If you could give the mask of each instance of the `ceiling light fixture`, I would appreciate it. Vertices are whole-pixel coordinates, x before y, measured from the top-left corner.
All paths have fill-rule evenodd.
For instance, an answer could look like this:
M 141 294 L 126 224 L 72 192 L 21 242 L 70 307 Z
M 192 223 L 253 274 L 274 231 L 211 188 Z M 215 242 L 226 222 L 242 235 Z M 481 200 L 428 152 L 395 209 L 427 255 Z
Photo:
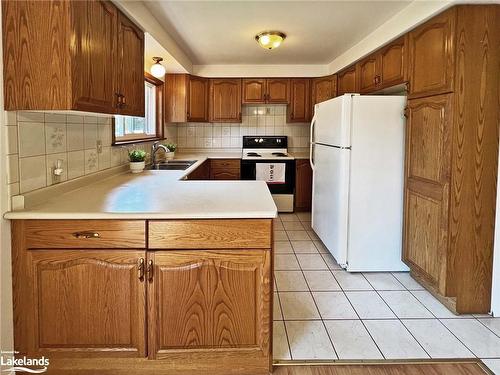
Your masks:
M 159 57 L 155 57 L 151 58 L 156 62 L 151 66 L 150 71 L 153 76 L 160 79 L 164 77 L 166 73 L 166 69 L 162 64 L 161 66 L 161 61 L 163 61 L 163 58 Z
M 261 47 L 271 50 L 279 47 L 286 37 L 284 33 L 277 31 L 265 31 L 256 35 L 255 38 Z

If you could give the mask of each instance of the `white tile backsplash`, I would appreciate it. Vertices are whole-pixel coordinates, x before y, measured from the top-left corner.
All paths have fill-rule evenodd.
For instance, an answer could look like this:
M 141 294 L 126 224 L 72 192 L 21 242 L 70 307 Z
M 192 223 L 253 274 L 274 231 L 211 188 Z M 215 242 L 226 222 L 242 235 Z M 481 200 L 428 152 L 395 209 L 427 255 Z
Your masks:
M 242 145 L 242 137 L 248 135 L 287 135 L 289 148 L 305 148 L 309 146 L 309 123 L 286 123 L 286 105 L 257 105 L 255 106 L 243 106 L 242 110 L 243 114 L 241 123 L 184 123 L 178 124 L 176 137 L 179 149 L 182 153 L 182 148 L 218 149 L 222 148 L 241 149 Z M 167 129 L 173 124 L 169 124 Z

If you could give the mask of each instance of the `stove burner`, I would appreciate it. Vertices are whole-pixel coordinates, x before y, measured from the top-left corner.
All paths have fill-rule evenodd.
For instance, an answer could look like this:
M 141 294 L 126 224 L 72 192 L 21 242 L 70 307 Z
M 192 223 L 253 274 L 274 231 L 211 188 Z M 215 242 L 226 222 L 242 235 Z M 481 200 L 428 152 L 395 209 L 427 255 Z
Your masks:
M 255 152 L 249 152 L 248 151 L 247 156 L 252 157 L 261 157 L 261 155 Z
M 278 157 L 286 157 L 287 155 L 287 154 L 280 152 L 275 152 L 271 154 Z

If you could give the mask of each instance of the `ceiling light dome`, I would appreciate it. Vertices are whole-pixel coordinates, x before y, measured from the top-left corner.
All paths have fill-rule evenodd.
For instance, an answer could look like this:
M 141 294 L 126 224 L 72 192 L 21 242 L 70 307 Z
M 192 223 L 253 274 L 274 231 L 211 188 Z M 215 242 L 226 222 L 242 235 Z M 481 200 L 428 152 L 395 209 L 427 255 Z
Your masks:
M 255 38 L 261 47 L 271 50 L 279 47 L 286 37 L 284 33 L 277 31 L 265 31 L 256 35 Z
M 166 73 L 166 69 L 162 64 L 161 66 L 161 61 L 163 61 L 163 58 L 159 57 L 154 57 L 152 58 L 155 62 L 156 63 L 152 65 L 150 69 L 151 74 L 155 77 L 160 79 L 164 77 Z

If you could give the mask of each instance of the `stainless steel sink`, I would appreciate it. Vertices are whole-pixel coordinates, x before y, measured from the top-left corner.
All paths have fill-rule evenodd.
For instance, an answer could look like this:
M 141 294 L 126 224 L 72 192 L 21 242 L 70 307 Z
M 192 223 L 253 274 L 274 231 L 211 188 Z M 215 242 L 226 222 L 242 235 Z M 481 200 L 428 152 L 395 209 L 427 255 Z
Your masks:
M 162 162 L 152 165 L 149 166 L 148 169 L 153 170 L 185 170 L 187 169 L 194 164 L 198 160 L 169 160 Z

